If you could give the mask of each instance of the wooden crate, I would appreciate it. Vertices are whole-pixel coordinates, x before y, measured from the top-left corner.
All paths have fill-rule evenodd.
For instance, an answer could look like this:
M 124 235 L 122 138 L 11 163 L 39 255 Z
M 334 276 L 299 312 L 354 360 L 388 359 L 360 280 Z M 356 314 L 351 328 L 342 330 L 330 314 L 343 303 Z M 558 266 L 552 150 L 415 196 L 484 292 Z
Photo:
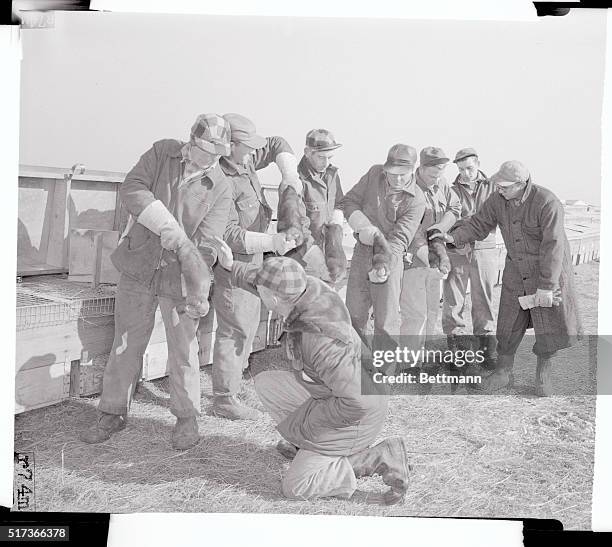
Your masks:
M 101 393 L 102 389 L 104 372 L 108 358 L 108 354 L 99 355 L 91 359 L 88 354 L 84 353 L 81 359 L 71 361 L 70 366 L 70 397 L 81 397 L 95 395 Z
M 83 282 L 105 283 L 118 284 L 119 274 L 110 259 L 110 255 L 117 247 L 120 235 L 118 231 L 107 230 L 72 228 L 70 232 L 69 280 Z
M 69 398 L 70 386 L 70 362 L 64 361 L 30 368 L 18 370 L 15 377 L 15 414 L 55 404 Z

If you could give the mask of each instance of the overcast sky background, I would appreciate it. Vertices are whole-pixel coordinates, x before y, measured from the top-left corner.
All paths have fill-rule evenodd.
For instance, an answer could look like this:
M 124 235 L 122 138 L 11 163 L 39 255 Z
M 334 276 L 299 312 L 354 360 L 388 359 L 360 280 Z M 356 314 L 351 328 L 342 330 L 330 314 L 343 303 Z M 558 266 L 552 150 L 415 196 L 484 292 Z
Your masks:
M 530 168 L 535 182 L 551 188 L 561 198 L 600 203 L 601 106 L 604 70 L 605 10 L 572 10 L 569 16 L 541 19 L 534 23 L 229 17 L 95 13 L 56 13 L 55 29 L 23 30 L 20 163 L 67 168 L 80 161 L 90 169 L 127 171 L 156 139 L 171 137 L 185 139 L 198 112 L 239 112 L 253 119 L 262 135 L 283 135 L 301 156 L 306 132 L 315 127 L 329 128 L 344 145 L 333 159 L 340 168 L 344 189 L 350 188 L 373 163 L 383 162 L 390 146 L 398 141 L 420 147 L 439 145 L 451 156 L 461 147 L 474 146 L 479 150 L 485 172 L 490 174 L 506 159 L 520 159 Z M 263 182 L 278 183 L 279 175 L 272 166 L 262 173 Z M 451 179 L 457 172 L 452 165 L 447 172 Z

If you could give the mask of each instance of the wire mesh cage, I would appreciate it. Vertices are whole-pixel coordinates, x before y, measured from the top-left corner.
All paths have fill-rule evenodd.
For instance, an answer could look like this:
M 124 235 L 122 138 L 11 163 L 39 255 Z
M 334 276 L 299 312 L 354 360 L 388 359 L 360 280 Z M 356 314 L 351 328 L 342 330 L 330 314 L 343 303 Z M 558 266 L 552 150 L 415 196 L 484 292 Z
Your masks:
M 31 278 L 16 285 L 16 327 L 18 331 L 28 329 L 55 325 L 86 318 L 114 315 L 114 300 L 116 289 L 115 285 L 101 285 L 93 289 L 90 284 L 73 282 L 61 277 L 51 276 L 46 276 L 39 278 Z

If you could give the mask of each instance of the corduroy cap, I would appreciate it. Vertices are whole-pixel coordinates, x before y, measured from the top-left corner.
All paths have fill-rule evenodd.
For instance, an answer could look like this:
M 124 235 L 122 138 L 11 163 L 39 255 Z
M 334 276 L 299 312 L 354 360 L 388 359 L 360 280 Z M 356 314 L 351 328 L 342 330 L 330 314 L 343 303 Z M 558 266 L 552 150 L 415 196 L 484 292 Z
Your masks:
M 290 258 L 284 257 L 272 257 L 264 261 L 262 266 L 255 276 L 255 284 L 263 286 L 282 296 L 286 296 L 290 297 L 300 295 L 306 288 L 306 274 L 302 266 L 296 261 Z
M 192 143 L 209 153 L 223 156 L 227 156 L 231 154 L 230 143 L 230 125 L 223 117 L 213 113 L 199 115 L 191 128 L 190 137 Z
M 336 142 L 332 133 L 325 129 L 314 129 L 309 131 L 306 137 L 306 146 L 316 151 L 330 151 L 338 148 L 343 145 Z
M 425 167 L 433 166 L 447 163 L 450 161 L 449 159 L 441 148 L 437 147 L 430 146 L 422 149 L 420 153 L 420 166 Z
M 416 163 L 417 157 L 416 149 L 411 146 L 403 144 L 395 144 L 390 149 L 388 153 L 387 159 L 382 168 L 387 172 L 393 174 L 404 174 L 412 171 Z
M 231 141 L 235 143 L 241 143 L 251 148 L 256 149 L 261 148 L 266 145 L 266 139 L 257 134 L 255 124 L 249 119 L 239 114 L 233 113 L 227 113 L 222 117 L 229 123 L 231 130 Z
M 530 174 L 527 168 L 520 162 L 516 160 L 511 160 L 503 163 L 495 174 L 491 177 L 490 181 L 495 184 L 502 187 L 509 186 L 518 182 L 527 182 L 530 177 Z
M 453 163 L 457 163 L 462 161 L 470 157 L 478 157 L 478 155 L 475 149 L 470 147 L 466 147 L 459 150 L 456 154 Z

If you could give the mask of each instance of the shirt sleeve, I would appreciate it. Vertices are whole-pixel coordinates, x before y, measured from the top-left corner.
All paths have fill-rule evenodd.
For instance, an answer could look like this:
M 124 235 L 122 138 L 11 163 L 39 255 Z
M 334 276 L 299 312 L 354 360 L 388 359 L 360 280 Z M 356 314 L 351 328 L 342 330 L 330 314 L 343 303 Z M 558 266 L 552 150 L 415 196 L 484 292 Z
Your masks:
M 556 290 L 559 286 L 559 279 L 561 274 L 565 249 L 564 211 L 561 203 L 555 200 L 548 203 L 543 207 L 540 218 L 542 233 L 542 240 L 540 244 L 539 257 L 539 266 L 540 272 L 538 284 L 538 289 L 549 290 Z
M 230 278 L 232 286 L 243 289 L 259 297 L 255 283 L 255 274 L 259 271 L 260 266 L 250 263 L 234 261 L 232 267 L 231 276 Z
M 254 165 L 256 170 L 263 169 L 276 160 L 277 155 L 282 152 L 293 153 L 293 151 L 289 144 L 283 137 L 277 136 L 267 137 L 265 146 L 254 151 Z
M 240 226 L 239 217 L 234 200 L 232 198 L 229 211 L 227 224 L 223 238 L 233 252 L 244 254 L 247 254 L 245 243 L 245 234 L 247 230 Z
M 136 217 L 149 205 L 156 199 L 152 191 L 153 184 L 155 180 L 158 160 L 158 154 L 161 143 L 156 143 L 142 155 L 137 163 L 128 173 L 124 181 L 119 187 L 119 192 L 120 198 L 126 209 L 130 214 Z
M 394 225 L 387 235 L 388 241 L 393 251 L 396 256 L 403 256 L 408 249 L 418 231 L 425 212 L 426 204 L 425 198 L 421 192 L 417 192 L 401 215 L 397 219 Z
M 369 177 L 369 172 L 364 175 L 361 178 L 338 203 L 338 208 L 342 210 L 347 221 L 354 212 L 363 208 L 363 202 L 367 189 Z
M 224 188 L 219 194 L 215 202 L 199 225 L 194 236 L 194 242 L 199 249 L 206 263 L 211 269 L 217 259 L 216 247 L 210 242 L 213 237 L 223 238 L 228 220 L 228 216 L 233 205 L 231 186 L 226 182 L 216 184 L 223 184 Z
M 460 246 L 478 240 L 482 240 L 486 238 L 492 230 L 496 229 L 497 223 L 497 215 L 495 209 L 494 198 L 497 196 L 490 196 L 483 204 L 480 210 L 473 215 L 468 219 L 464 219 L 463 223 L 459 226 L 451 229 L 449 233 L 453 236 L 455 245 Z
M 334 181 L 336 186 L 336 194 L 334 208 L 336 209 L 340 209 L 340 204 L 342 201 L 344 197 L 344 193 L 341 184 L 340 176 L 339 176 L 338 172 L 336 172 Z
M 456 219 L 461 219 L 461 211 L 462 207 L 460 198 L 454 190 L 448 184 L 445 189 L 446 199 L 447 203 L 446 212 L 451 212 L 455 215 Z

